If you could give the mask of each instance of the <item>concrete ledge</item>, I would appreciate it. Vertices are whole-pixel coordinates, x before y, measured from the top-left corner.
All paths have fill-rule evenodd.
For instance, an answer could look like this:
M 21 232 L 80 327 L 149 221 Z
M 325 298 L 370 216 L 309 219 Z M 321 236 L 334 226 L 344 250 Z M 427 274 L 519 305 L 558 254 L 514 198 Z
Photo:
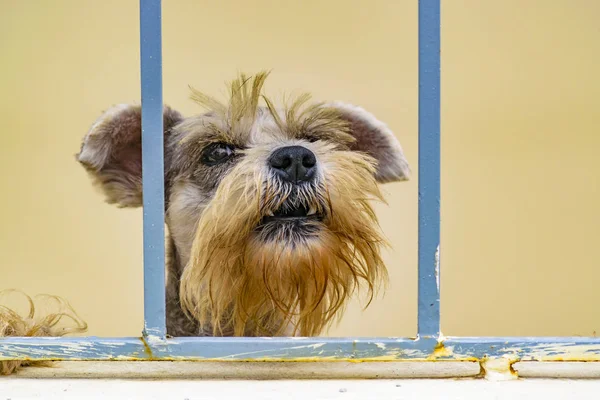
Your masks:
M 572 379 L 600 379 L 600 362 L 518 362 L 513 365 L 513 368 L 521 378 L 549 378 Z
M 590 380 L 567 380 L 537 379 L 494 382 L 480 379 L 394 380 L 311 380 L 246 381 L 234 380 L 227 381 L 165 380 L 63 379 L 9 379 L 0 379 L 0 399 L 88 400 L 93 399 L 117 399 L 220 400 L 230 399 L 293 400 L 320 399 L 338 400 L 395 399 L 417 399 L 422 400 L 435 399 L 476 400 L 487 399 L 504 400 L 561 399 L 577 400 L 582 399 L 596 400 L 600 391 L 600 381 Z
M 194 379 L 213 380 L 236 379 L 271 380 L 294 379 L 375 379 L 471 377 L 481 374 L 478 362 L 235 362 L 153 361 L 136 362 L 122 361 L 94 362 L 88 361 L 53 362 L 49 367 L 24 367 L 12 378 L 83 378 L 124 379 Z
M 120 361 L 102 362 L 80 361 L 53 362 L 48 367 L 26 367 L 10 377 L 17 379 L 51 379 L 87 378 L 106 379 L 155 379 L 168 380 L 177 379 L 200 380 L 223 380 L 242 379 L 265 380 L 308 379 L 383 379 L 452 378 L 481 377 L 481 368 L 478 362 L 361 362 L 236 362 L 152 361 L 138 362 Z M 600 379 L 600 362 L 517 362 L 511 366 L 521 378 Z

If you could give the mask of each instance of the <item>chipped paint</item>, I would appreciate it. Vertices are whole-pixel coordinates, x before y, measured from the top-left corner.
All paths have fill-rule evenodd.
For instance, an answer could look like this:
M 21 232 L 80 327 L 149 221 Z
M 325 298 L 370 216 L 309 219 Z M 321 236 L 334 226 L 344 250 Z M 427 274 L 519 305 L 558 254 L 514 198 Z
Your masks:
M 483 377 L 497 380 L 517 377 L 511 365 L 519 361 L 600 361 L 600 338 L 462 338 L 441 336 L 437 338 L 423 337 L 415 339 L 399 338 L 362 338 L 358 340 L 346 338 L 287 338 L 175 338 L 157 341 L 150 341 L 140 338 L 99 339 L 95 338 L 0 338 L 0 360 L 48 360 L 55 361 L 66 360 L 113 361 L 190 361 L 267 362 L 350 362 L 354 363 L 373 362 L 406 362 L 423 361 L 432 362 L 447 361 L 480 363 Z
M 530 345 L 526 348 L 520 347 L 508 347 L 504 350 L 508 353 L 521 354 L 520 361 L 599 361 L 600 349 L 600 345 L 586 345 L 571 343 L 553 343 L 549 342 Z
M 15 359 L 22 360 L 26 359 L 37 360 L 86 360 L 91 359 L 112 360 L 117 358 L 130 360 L 142 358 L 144 353 L 143 346 L 133 346 L 127 338 L 117 339 L 77 338 L 31 338 L 9 337 L 0 339 L 0 360 Z
M 450 358 L 454 355 L 453 354 L 452 348 L 444 346 L 443 342 L 439 341 L 434 348 L 433 352 L 431 354 L 428 358 L 428 360 L 436 360 L 439 358 Z
M 256 355 L 263 354 L 266 352 L 270 352 L 277 351 L 277 352 L 284 351 L 284 352 L 292 350 L 309 349 L 315 350 L 325 345 L 325 343 L 316 343 L 314 344 L 299 346 L 290 347 L 278 349 L 261 350 L 257 351 L 232 354 L 226 357 L 221 358 L 223 359 L 232 358 L 234 359 L 239 358 L 242 356 Z

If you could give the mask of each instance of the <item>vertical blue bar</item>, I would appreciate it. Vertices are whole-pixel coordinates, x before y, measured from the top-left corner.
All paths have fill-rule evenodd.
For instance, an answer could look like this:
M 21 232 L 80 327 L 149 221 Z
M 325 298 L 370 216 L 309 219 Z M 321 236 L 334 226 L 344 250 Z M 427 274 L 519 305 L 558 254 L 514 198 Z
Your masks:
M 163 338 L 166 336 L 165 309 L 165 281 L 164 182 L 163 102 L 162 93 L 162 56 L 161 33 L 161 0 L 140 0 L 140 35 L 141 69 L 142 125 L 143 214 L 144 266 L 144 336 L 151 336 Z
M 418 314 L 418 333 L 420 337 L 437 337 L 440 331 L 439 249 L 440 237 L 440 0 L 419 0 L 418 20 L 419 62 L 419 224 L 418 267 L 419 271 Z

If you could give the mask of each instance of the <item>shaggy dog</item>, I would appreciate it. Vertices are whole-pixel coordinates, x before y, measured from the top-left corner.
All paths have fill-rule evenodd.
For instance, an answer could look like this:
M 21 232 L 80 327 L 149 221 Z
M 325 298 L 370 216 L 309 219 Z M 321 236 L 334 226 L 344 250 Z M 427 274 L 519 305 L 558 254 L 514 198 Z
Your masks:
M 347 301 L 359 286 L 366 287 L 369 300 L 388 276 L 379 251 L 384 242 L 370 201 L 382 200 L 379 184 L 408 180 L 410 170 L 399 143 L 388 127 L 362 108 L 343 103 L 311 103 L 309 95 L 302 95 L 277 105 L 261 92 L 268 73 L 260 73 L 252 77 L 241 75 L 228 86 L 230 97 L 225 104 L 192 88 L 192 99 L 205 108 L 205 113 L 186 118 L 168 106 L 164 107 L 165 202 L 168 261 L 166 267 L 167 335 L 172 336 L 317 336 L 342 314 Z M 142 207 L 141 107 L 137 105 L 117 105 L 104 112 L 85 136 L 77 159 L 104 194 L 107 202 L 122 207 Z M 18 325 L 16 316 L 7 309 L 0 315 L 0 335 L 31 335 L 25 324 Z M 46 328 L 35 330 L 51 336 L 57 333 Z M 13 328 L 2 330 L 2 323 Z

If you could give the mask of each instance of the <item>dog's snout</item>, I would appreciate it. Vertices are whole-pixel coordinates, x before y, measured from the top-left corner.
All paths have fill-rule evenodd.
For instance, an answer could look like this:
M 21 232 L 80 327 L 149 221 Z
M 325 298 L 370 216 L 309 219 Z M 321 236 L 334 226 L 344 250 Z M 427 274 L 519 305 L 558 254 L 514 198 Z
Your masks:
M 285 181 L 298 184 L 297 183 L 309 181 L 314 178 L 317 162 L 315 154 L 308 149 L 302 146 L 287 146 L 275 150 L 268 161 L 273 170 Z

